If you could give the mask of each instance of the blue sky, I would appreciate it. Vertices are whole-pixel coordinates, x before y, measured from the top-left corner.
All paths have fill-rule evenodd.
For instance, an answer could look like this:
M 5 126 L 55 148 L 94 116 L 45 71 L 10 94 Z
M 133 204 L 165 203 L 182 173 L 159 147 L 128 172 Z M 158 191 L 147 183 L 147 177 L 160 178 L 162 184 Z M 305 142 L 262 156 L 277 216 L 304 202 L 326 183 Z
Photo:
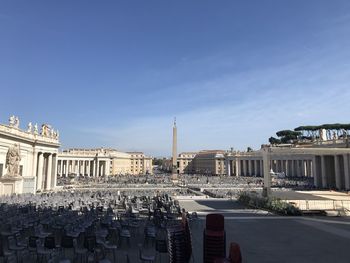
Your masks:
M 19 115 L 23 129 L 29 121 L 49 123 L 60 130 L 62 147 L 112 147 L 122 150 L 138 150 L 157 156 L 169 156 L 171 151 L 172 118 L 177 117 L 179 151 L 193 151 L 203 149 L 244 149 L 248 146 L 257 148 L 278 130 L 292 128 L 302 125 L 338 122 L 350 123 L 350 2 L 321 0 L 213 1 L 196 0 L 158 1 L 4 1 L 0 1 L 0 89 L 1 93 L 0 122 L 5 123 L 11 114 Z

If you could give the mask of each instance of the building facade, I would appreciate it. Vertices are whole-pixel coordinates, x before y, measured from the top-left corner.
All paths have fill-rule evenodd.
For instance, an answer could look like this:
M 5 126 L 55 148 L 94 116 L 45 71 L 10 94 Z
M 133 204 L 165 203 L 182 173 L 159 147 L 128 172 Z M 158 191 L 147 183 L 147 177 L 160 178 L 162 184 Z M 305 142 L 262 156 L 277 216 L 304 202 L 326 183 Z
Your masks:
M 100 148 L 98 149 L 71 149 L 62 151 L 58 155 L 58 175 L 61 176 L 75 175 L 96 177 L 114 175 L 124 175 L 131 174 L 129 175 L 152 174 L 152 158 L 146 156 L 141 152 L 121 152 L 114 149 L 108 149 Z
M 193 160 L 195 157 L 197 153 L 198 152 L 183 152 L 179 154 L 177 160 L 177 165 L 178 173 L 181 174 L 194 174 L 196 170 L 194 165 Z
M 152 161 L 153 161 L 152 157 L 145 156 L 144 153 L 140 152 L 127 152 L 128 155 L 129 153 L 131 165 L 130 166 L 131 174 L 135 175 L 140 174 L 152 174 L 153 172 L 153 165 Z
M 222 175 L 226 174 L 225 157 L 226 159 L 225 151 L 221 150 L 205 150 L 197 152 L 183 152 L 178 155 L 177 160 L 177 174 L 197 174 L 218 175 Z M 170 172 L 172 167 L 171 160 L 165 160 L 162 169 Z
M 37 124 L 33 125 L 30 122 L 26 130 L 22 130 L 19 125 L 19 118 L 11 115 L 8 126 L 0 124 L 0 195 L 18 193 L 34 193 L 39 190 L 41 191 L 54 189 L 56 186 L 57 161 L 58 149 L 60 145 L 58 131 L 56 131 L 49 125 L 45 124 L 41 125 L 40 131 Z

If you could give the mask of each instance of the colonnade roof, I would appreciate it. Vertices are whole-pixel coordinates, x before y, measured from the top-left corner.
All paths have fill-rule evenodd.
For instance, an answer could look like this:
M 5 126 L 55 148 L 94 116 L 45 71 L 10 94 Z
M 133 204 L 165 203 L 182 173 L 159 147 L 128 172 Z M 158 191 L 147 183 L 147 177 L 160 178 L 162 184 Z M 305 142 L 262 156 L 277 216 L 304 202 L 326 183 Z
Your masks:
M 3 137 L 7 137 L 15 141 L 21 142 L 19 141 L 21 141 L 35 145 L 36 144 L 46 145 L 51 147 L 58 148 L 60 145 L 59 140 L 54 138 L 49 137 L 31 133 L 21 130 L 18 128 L 6 125 L 0 124 L 0 133 Z

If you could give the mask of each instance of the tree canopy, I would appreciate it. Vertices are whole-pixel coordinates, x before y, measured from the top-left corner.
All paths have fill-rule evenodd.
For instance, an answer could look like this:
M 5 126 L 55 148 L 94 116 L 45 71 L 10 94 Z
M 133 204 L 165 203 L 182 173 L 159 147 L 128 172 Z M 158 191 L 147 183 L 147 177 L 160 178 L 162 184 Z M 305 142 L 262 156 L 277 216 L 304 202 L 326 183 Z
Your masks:
M 300 126 L 292 130 L 282 130 L 275 133 L 280 138 L 270 137 L 268 141 L 272 144 L 289 143 L 294 143 L 297 139 L 307 140 L 311 140 L 319 138 L 322 136 L 320 131 L 325 129 L 325 135 L 327 138 L 327 140 L 331 140 L 333 138 L 340 138 L 344 136 L 347 136 L 348 132 L 350 129 L 350 124 L 333 123 L 335 124 L 310 125 Z M 345 135 L 344 134 L 345 131 Z

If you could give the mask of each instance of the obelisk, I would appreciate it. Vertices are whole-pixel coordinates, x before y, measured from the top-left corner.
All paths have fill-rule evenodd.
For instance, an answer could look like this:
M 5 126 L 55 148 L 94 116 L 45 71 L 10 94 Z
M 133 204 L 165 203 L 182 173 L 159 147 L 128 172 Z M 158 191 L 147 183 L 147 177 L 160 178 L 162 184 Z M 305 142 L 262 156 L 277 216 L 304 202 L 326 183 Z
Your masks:
M 173 136 L 172 153 L 172 180 L 177 180 L 177 131 L 176 122 L 176 118 L 174 119 L 173 132 Z

